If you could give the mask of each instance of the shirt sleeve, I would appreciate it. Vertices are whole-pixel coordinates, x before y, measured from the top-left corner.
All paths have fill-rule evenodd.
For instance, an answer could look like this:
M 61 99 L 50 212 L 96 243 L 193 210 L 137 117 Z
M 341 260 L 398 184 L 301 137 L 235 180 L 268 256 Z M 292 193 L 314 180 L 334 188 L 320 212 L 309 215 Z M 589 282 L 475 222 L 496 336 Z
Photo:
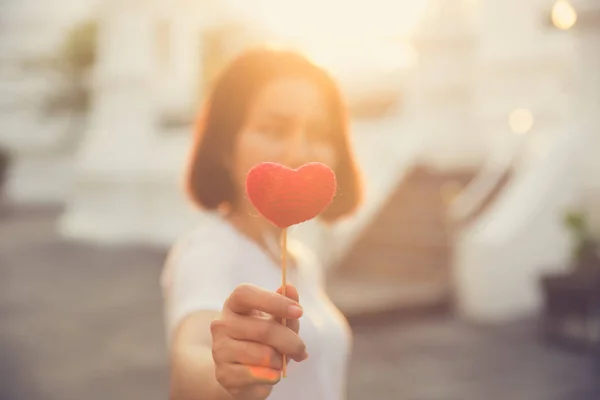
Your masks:
M 162 279 L 162 283 L 165 300 L 165 310 L 168 332 L 172 331 L 180 321 L 192 312 L 201 311 L 220 311 L 224 303 L 234 288 L 234 282 L 232 275 L 236 249 L 234 241 L 217 231 L 213 233 L 209 230 L 205 232 L 198 232 L 175 245 L 168 256 Z

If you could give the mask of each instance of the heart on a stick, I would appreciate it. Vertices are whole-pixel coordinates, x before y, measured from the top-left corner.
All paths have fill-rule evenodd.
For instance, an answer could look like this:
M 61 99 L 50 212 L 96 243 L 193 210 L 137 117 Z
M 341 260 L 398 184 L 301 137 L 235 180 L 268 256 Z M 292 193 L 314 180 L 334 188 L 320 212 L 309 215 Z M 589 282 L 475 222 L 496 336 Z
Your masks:
M 336 180 L 334 172 L 325 164 L 316 162 L 308 163 L 296 169 L 291 169 L 277 163 L 265 162 L 257 165 L 248 172 L 246 180 L 246 191 L 250 201 L 261 215 L 282 229 L 297 224 L 310 220 L 322 212 L 332 201 L 336 191 Z

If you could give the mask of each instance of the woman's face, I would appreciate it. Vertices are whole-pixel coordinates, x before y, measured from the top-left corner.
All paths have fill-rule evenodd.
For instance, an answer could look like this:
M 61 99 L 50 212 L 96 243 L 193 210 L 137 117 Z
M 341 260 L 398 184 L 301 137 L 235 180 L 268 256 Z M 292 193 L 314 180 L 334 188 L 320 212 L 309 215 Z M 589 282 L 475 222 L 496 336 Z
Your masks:
M 275 162 L 292 168 L 296 168 L 308 162 L 322 162 L 334 170 L 337 163 L 333 137 L 334 133 L 327 110 L 325 98 L 317 86 L 308 80 L 301 78 L 278 78 L 265 85 L 258 93 L 250 107 L 244 124 L 238 138 L 233 155 L 235 178 L 239 189 L 243 190 L 246 174 L 255 165 L 262 162 Z

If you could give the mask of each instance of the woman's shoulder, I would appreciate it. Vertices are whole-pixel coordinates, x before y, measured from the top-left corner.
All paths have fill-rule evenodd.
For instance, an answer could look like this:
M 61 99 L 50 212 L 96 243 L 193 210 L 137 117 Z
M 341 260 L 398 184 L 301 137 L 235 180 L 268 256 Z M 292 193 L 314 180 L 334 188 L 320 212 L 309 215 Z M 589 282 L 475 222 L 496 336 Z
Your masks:
M 220 217 L 212 214 L 205 214 L 200 223 L 195 226 L 195 227 L 180 238 L 181 241 L 194 242 L 203 242 L 207 241 L 214 242 L 218 241 L 227 244 L 228 242 L 235 241 L 239 235 L 237 235 L 235 230 L 224 220 Z
M 209 274 L 214 271 L 223 274 L 232 264 L 238 248 L 238 238 L 233 230 L 227 226 L 226 222 L 209 215 L 204 218 L 201 223 L 191 230 L 178 238 L 171 247 L 166 258 L 161 279 L 162 287 L 170 287 L 175 271 L 185 271 L 193 268 L 195 274 Z
M 198 251 L 203 249 L 215 252 L 222 248 L 229 248 L 234 245 L 239 239 L 234 230 L 224 221 L 220 217 L 209 214 L 204 216 L 200 222 L 192 229 L 176 239 L 170 250 L 170 254 L 177 254 L 188 251 L 194 250 Z

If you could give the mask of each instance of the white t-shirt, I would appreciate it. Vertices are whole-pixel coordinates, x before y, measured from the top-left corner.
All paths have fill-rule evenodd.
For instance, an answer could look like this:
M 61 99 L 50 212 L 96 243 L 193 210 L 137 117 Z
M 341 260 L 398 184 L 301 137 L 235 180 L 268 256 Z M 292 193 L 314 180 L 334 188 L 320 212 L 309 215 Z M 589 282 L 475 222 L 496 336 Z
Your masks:
M 210 220 L 179 241 L 173 248 L 167 260 L 161 281 L 165 300 L 167 338 L 181 320 L 190 313 L 202 310 L 221 310 L 225 301 L 235 287 L 242 283 L 250 283 L 269 290 L 277 290 L 281 284 L 281 270 L 260 247 L 240 233 L 231 225 L 217 216 L 211 216 Z M 345 400 L 346 376 L 351 344 L 351 332 L 346 320 L 329 299 L 324 291 L 322 271 L 315 257 L 305 248 L 290 240 L 287 247 L 297 262 L 297 268 L 288 268 L 288 281 L 297 287 L 304 313 L 300 320 L 300 335 L 306 345 L 309 358 L 301 363 L 290 361 L 288 367 L 288 376 L 275 386 L 269 400 Z

